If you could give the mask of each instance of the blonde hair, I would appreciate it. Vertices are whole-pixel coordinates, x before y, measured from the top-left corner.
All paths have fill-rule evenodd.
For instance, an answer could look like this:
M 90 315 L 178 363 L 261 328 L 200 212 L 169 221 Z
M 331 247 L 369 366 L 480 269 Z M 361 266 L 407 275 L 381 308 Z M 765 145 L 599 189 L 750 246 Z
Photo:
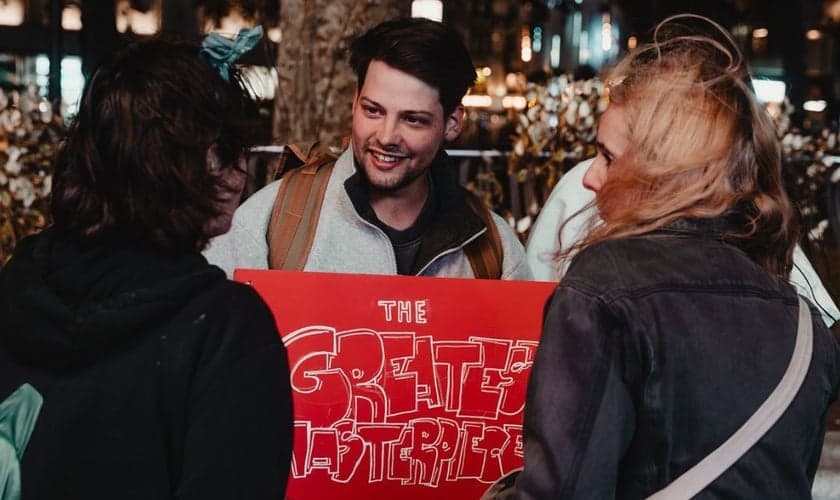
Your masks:
M 611 86 L 610 104 L 623 110 L 628 129 L 629 147 L 627 152 L 614 161 L 596 200 L 602 222 L 594 225 L 582 242 L 559 254 L 559 258 L 567 258 L 578 250 L 606 240 L 649 233 L 675 220 L 685 218 L 704 219 L 725 216 L 733 223 L 731 231 L 722 236 L 725 240 L 741 248 L 761 267 L 774 274 L 787 275 L 791 266 L 793 249 L 798 232 L 793 209 L 782 185 L 780 148 L 773 123 L 752 92 L 748 72 L 742 56 L 734 42 L 722 27 L 707 18 L 693 15 L 679 15 L 668 18 L 656 27 L 653 42 L 626 55 L 607 75 L 607 80 L 617 82 Z M 698 26 L 712 31 L 711 35 L 702 33 Z

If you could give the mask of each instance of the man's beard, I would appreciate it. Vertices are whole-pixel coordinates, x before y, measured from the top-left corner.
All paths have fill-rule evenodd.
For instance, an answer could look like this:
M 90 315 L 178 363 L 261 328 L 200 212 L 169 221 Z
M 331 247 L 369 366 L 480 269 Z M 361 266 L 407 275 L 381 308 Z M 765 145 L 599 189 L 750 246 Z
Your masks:
M 385 184 L 378 182 L 369 175 L 368 169 L 378 171 L 374 166 L 370 166 L 356 157 L 356 153 L 354 150 L 354 159 L 357 170 L 360 174 L 364 183 L 370 192 L 385 195 L 396 193 L 410 185 L 418 179 L 426 175 L 431 168 L 431 164 L 423 168 L 412 170 L 405 170 L 402 176 L 394 180 L 394 182 Z M 412 159 L 409 153 L 401 151 L 393 151 L 394 154 L 408 157 L 403 162 Z M 368 154 L 367 147 L 362 151 L 363 156 Z M 388 150 L 384 148 L 379 148 L 386 151 Z

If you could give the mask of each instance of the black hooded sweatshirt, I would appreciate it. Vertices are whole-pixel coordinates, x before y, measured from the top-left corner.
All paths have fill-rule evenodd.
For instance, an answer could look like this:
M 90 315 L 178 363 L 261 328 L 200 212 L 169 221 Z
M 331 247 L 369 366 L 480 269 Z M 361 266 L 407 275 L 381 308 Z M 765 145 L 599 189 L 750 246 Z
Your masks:
M 23 499 L 210 499 L 221 498 L 282 499 L 291 457 L 292 414 L 287 357 L 270 311 L 252 288 L 225 280 L 224 273 L 197 255 L 171 256 L 111 241 L 83 248 L 50 229 L 20 242 L 12 260 L 0 272 L 0 402 L 25 382 L 31 384 L 45 400 L 21 463 Z

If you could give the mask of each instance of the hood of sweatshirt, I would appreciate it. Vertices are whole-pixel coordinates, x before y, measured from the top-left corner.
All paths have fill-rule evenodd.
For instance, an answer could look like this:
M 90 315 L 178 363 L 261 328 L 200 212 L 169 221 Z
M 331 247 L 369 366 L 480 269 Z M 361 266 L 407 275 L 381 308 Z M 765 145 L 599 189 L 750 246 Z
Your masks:
M 0 272 L 0 340 L 12 355 L 33 365 L 52 370 L 63 370 L 86 365 L 135 340 L 168 319 L 189 300 L 212 284 L 225 279 L 223 272 L 198 255 L 175 256 L 138 248 L 118 241 L 100 242 L 94 245 L 80 245 L 60 236 L 54 229 L 48 229 L 39 234 L 20 241 L 12 259 Z

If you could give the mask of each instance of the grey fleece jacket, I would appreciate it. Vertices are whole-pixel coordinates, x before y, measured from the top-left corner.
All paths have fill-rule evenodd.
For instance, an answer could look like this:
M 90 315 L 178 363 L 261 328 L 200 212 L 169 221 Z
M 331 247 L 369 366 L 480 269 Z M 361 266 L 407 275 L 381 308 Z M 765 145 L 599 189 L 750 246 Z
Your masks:
M 356 173 L 352 152 L 349 148 L 338 159 L 328 184 L 313 243 L 304 270 L 309 271 L 397 275 L 397 264 L 391 241 L 382 230 L 361 216 L 349 193 L 358 191 L 359 177 Z M 437 161 L 431 172 L 441 198 L 440 209 L 430 224 L 430 239 L 418 256 L 417 275 L 449 277 L 475 277 L 469 261 L 462 249 L 465 245 L 487 230 L 479 217 L 469 210 L 453 172 L 448 171 L 449 163 L 442 153 L 443 161 Z M 266 236 L 271 213 L 282 178 L 262 188 L 242 204 L 235 213 L 230 231 L 213 239 L 203 253 L 209 262 L 218 266 L 231 278 L 235 268 L 268 269 L 268 247 Z M 504 253 L 502 278 L 510 280 L 527 280 L 533 278 L 522 245 L 502 218 L 493 214 L 502 243 Z

